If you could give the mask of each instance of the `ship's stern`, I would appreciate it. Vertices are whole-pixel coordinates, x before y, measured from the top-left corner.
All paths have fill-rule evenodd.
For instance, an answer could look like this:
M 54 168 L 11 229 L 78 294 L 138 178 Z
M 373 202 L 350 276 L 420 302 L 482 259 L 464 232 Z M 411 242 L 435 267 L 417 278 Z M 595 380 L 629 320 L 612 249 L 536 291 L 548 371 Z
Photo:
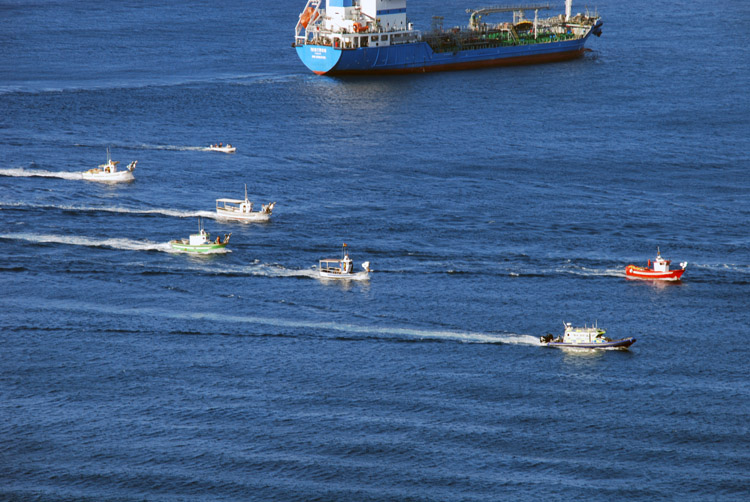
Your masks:
M 303 44 L 305 45 L 295 45 L 298 56 L 307 67 L 316 74 L 323 75 L 332 70 L 336 65 L 341 57 L 342 50 L 334 47 L 321 45 Z

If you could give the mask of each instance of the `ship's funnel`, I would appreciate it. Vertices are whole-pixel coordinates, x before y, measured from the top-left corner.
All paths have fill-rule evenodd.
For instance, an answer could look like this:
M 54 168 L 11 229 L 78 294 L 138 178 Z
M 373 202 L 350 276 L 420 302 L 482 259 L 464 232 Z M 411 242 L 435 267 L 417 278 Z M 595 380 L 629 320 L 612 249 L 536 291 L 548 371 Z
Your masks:
M 565 9 L 566 21 L 569 21 L 571 17 L 572 7 L 572 0 L 565 0 Z

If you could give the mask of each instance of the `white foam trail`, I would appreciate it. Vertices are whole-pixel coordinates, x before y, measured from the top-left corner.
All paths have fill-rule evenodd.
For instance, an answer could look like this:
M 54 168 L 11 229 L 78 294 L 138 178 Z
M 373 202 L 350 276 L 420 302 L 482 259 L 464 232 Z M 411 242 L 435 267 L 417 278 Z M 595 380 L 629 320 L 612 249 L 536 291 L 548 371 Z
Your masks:
M 78 172 L 57 172 L 41 170 L 29 170 L 21 168 L 12 168 L 8 169 L 0 169 L 0 176 L 21 177 L 38 177 L 57 178 L 73 180 L 83 180 L 82 173 Z
M 242 274 L 254 276 L 271 277 L 302 277 L 315 279 L 319 278 L 316 269 L 289 269 L 277 264 L 254 264 L 250 265 L 235 266 L 229 265 L 218 267 L 212 265 L 211 270 L 215 272 L 235 274 Z
M 159 150 L 174 151 L 210 151 L 209 147 L 195 146 L 166 145 L 155 145 L 143 144 L 138 146 L 138 148 L 143 149 Z
M 358 325 L 349 323 L 305 321 L 254 316 L 221 314 L 210 312 L 179 312 L 148 308 L 130 308 L 112 305 L 79 304 L 74 302 L 72 309 L 77 310 L 92 311 L 130 315 L 143 315 L 182 320 L 203 320 L 215 322 L 260 325 L 284 328 L 311 329 L 385 338 L 414 338 L 428 340 L 450 340 L 468 343 L 540 345 L 538 339 L 532 335 L 509 334 L 503 335 L 473 332 L 462 332 L 456 331 Z M 71 303 L 62 301 L 48 300 L 47 304 L 64 306 L 71 309 Z
M 508 344 L 521 345 L 533 345 L 537 346 L 540 345 L 539 337 L 530 335 L 515 334 L 513 335 L 503 335 L 502 343 Z
M 316 270 L 310 269 L 288 269 L 280 266 L 268 265 L 258 265 L 254 266 L 246 266 L 242 270 L 252 275 L 274 277 L 297 277 L 318 278 L 318 274 Z
M 116 249 L 146 251 L 151 251 L 174 252 L 168 242 L 161 243 L 120 238 L 97 239 L 79 236 L 70 236 L 45 234 L 10 233 L 12 234 L 0 234 L 0 238 L 8 239 L 21 240 L 39 243 L 53 243 L 92 247 L 107 247 Z
M 209 147 L 201 146 L 173 145 L 138 144 L 122 144 L 106 143 L 115 150 L 122 149 L 155 150 L 166 151 L 211 151 Z M 83 147 L 97 147 L 101 145 L 77 144 L 74 146 Z
M 624 265 L 622 269 L 590 269 L 583 267 L 579 269 L 558 269 L 557 272 L 562 273 L 568 273 L 570 274 L 588 277 L 598 276 L 617 277 L 626 277 Z
M 687 269 L 689 273 L 690 268 L 704 269 L 710 271 L 728 272 L 737 273 L 750 274 L 750 265 L 741 265 L 729 263 L 713 264 L 705 264 L 689 263 Z
M 218 219 L 217 213 L 213 211 L 192 211 L 164 209 L 138 209 L 118 207 L 96 207 L 90 206 L 56 205 L 30 204 L 20 203 L 0 203 L 0 207 L 24 207 L 40 209 L 52 209 L 97 212 L 121 213 L 130 214 L 160 214 L 172 217 L 184 218 L 201 217 L 214 219 Z
M 291 277 L 317 279 L 326 282 L 337 282 L 346 283 L 347 280 L 343 280 L 332 278 L 325 278 L 320 276 L 316 268 L 296 269 L 286 268 L 278 264 L 254 264 L 252 265 L 236 266 L 228 265 L 220 268 L 212 267 L 213 272 L 219 271 L 224 273 L 243 274 L 255 276 L 272 277 Z M 348 280 L 357 281 L 361 281 L 369 278 L 363 271 Z

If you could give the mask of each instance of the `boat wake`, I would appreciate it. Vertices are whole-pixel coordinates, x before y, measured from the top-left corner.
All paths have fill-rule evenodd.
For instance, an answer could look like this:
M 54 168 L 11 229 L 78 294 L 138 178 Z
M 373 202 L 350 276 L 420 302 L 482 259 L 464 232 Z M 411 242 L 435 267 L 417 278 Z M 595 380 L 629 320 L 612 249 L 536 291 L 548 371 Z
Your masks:
M 36 234 L 17 233 L 13 234 L 0 234 L 0 238 L 4 239 L 19 240 L 36 243 L 49 243 L 93 247 L 102 247 L 125 250 L 175 252 L 171 247 L 168 242 L 160 243 L 120 238 L 99 239 L 77 236 L 69 236 L 45 234 Z
M 601 269 L 582 267 L 563 269 L 558 269 L 555 271 L 559 273 L 570 274 L 585 277 L 626 277 L 624 266 L 619 269 Z
M 11 168 L 7 169 L 0 169 L 0 176 L 19 177 L 38 177 L 57 178 L 73 180 L 82 180 L 83 178 L 81 172 L 58 172 L 42 170 L 32 170 L 21 168 Z
M 181 210 L 159 209 L 141 209 L 118 207 L 102 207 L 84 206 L 62 205 L 29 204 L 21 203 L 6 203 L 0 202 L 0 207 L 15 208 L 52 209 L 67 211 L 94 212 L 122 213 L 126 214 L 147 215 L 162 215 L 180 218 L 190 218 L 199 217 L 217 219 L 217 214 L 213 211 L 193 211 Z
M 318 274 L 316 269 L 294 269 L 286 268 L 278 264 L 262 264 L 257 261 L 250 265 L 233 266 L 229 265 L 223 266 L 219 268 L 212 266 L 211 273 L 221 273 L 229 275 L 269 277 L 273 278 L 284 277 L 318 279 Z
M 225 324 L 237 324 L 244 327 L 237 329 L 237 334 L 246 333 L 248 328 L 244 325 L 262 326 L 288 329 L 321 331 L 329 335 L 351 337 L 404 340 L 447 341 L 466 343 L 502 345 L 507 344 L 539 346 L 538 338 L 530 335 L 512 334 L 495 334 L 463 331 L 437 330 L 418 328 L 374 326 L 350 323 L 328 322 L 282 318 L 224 314 L 209 312 L 176 311 L 151 308 L 130 308 L 119 305 L 89 304 L 73 303 L 61 300 L 49 300 L 47 304 L 49 308 L 65 310 L 105 312 L 133 316 L 159 317 L 165 319 L 200 321 L 207 321 L 212 326 L 222 323 L 222 332 L 233 331 Z
M 129 144 L 131 145 L 123 144 L 110 144 L 114 149 L 121 150 L 147 150 L 170 151 L 211 151 L 209 147 L 199 146 L 173 145 L 138 144 Z M 76 143 L 74 146 L 92 148 L 98 148 L 102 145 L 92 145 Z
M 131 148 L 145 150 L 152 150 L 175 151 L 210 151 L 209 147 L 197 146 L 166 145 L 158 145 L 143 144 L 132 147 L 126 147 Z

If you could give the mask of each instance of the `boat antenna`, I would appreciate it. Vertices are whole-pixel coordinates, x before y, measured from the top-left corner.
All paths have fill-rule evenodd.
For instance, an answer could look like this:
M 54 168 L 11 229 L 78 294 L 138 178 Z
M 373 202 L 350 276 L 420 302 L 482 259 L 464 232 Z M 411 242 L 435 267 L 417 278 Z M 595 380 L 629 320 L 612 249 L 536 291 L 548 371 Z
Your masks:
M 245 201 L 249 200 L 248 199 L 247 192 L 247 185 L 245 182 Z

